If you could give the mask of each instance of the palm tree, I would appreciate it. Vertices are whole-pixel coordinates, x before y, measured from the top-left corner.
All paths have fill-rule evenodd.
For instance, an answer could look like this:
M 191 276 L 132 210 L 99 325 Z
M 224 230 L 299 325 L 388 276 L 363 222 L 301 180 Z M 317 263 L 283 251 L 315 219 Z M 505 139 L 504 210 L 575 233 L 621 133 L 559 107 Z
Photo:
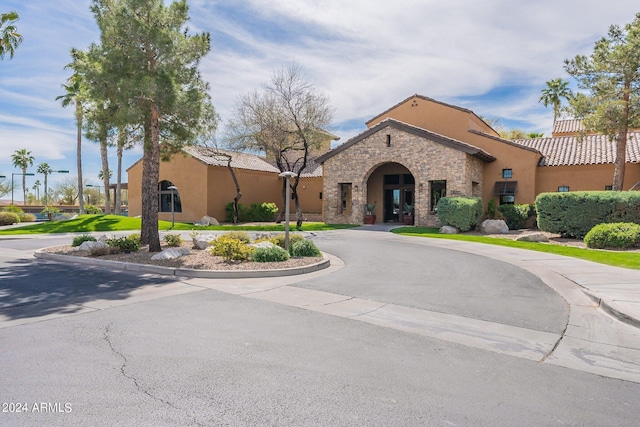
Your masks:
M 32 188 L 36 193 L 36 203 L 38 203 L 40 198 L 40 188 L 41 182 L 38 180 L 36 180 Z
M 48 175 L 52 173 L 53 172 L 52 168 L 47 164 L 49 163 L 40 163 L 42 164 L 38 165 L 37 172 L 44 175 L 44 205 L 47 206 L 48 204 L 48 188 L 47 184 L 48 180 Z
M 12 160 L 13 166 L 22 170 L 22 179 L 23 199 L 23 203 L 27 202 L 26 201 L 26 180 L 27 168 L 33 165 L 34 158 L 31 154 L 31 152 L 25 149 L 16 150 L 12 156 Z
M 560 110 L 562 103 L 562 99 L 570 100 L 573 96 L 571 89 L 568 88 L 569 82 L 561 79 L 560 77 L 546 82 L 547 86 L 546 88 L 542 90 L 542 94 L 539 100 L 546 107 L 552 104 L 554 113 L 554 125 L 560 115 Z
M 15 50 L 22 41 L 22 35 L 17 32 L 17 28 L 14 24 L 19 18 L 18 12 L 12 11 L 12 12 L 0 14 L 0 59 L 4 58 L 6 53 L 8 53 L 11 59 L 14 55 Z
M 83 104 L 85 96 L 84 78 L 80 71 L 86 59 L 86 53 L 73 47 L 70 52 L 73 61 L 64 68 L 69 68 L 74 70 L 73 75 L 67 80 L 67 84 L 63 84 L 63 87 L 67 92 L 63 95 L 56 97 L 56 100 L 60 100 L 63 107 L 71 105 L 75 105 L 75 114 L 77 129 L 77 161 L 78 197 L 80 214 L 84 214 L 84 205 L 82 175 L 82 158 L 81 154 L 82 140 L 82 133 L 84 113 L 84 109 Z

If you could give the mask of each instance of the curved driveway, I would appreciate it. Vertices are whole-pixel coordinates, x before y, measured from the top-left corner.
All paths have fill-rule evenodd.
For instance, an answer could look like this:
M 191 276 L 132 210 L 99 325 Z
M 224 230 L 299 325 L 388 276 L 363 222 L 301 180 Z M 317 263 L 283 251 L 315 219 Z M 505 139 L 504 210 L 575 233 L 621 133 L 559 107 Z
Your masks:
M 336 255 L 344 261 L 346 267 L 330 275 L 316 278 L 293 285 L 300 287 L 409 307 L 483 320 L 542 331 L 560 333 L 566 329 L 569 313 L 567 303 L 536 276 L 516 266 L 478 255 L 430 246 L 421 245 L 415 238 L 409 238 L 382 231 L 372 231 L 356 229 L 316 234 L 314 240 L 321 250 Z

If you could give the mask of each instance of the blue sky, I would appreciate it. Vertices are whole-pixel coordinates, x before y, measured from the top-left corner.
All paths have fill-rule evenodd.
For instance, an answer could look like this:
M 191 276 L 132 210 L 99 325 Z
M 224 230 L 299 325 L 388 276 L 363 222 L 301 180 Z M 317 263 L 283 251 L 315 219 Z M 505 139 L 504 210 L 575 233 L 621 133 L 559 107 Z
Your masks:
M 563 60 L 591 52 L 595 42 L 605 34 L 611 24 L 623 25 L 632 21 L 640 8 L 628 0 L 538 0 L 534 1 L 504 0 L 394 0 L 268 0 L 190 0 L 190 30 L 211 32 L 213 48 L 200 65 L 204 77 L 210 84 L 214 104 L 223 121 L 229 119 L 236 98 L 268 80 L 274 71 L 295 62 L 302 67 L 306 78 L 330 98 L 335 111 L 332 131 L 344 142 L 365 129 L 364 122 L 414 93 L 471 109 L 479 115 L 499 120 L 504 126 L 551 134 L 552 112 L 537 101 L 547 80 L 565 76 Z M 51 174 L 51 184 L 76 176 L 75 157 L 75 127 L 72 108 L 63 109 L 55 97 L 64 93 L 61 86 L 70 73 L 63 68 L 69 61 L 69 48 L 83 49 L 100 37 L 89 8 L 91 0 L 1 0 L 0 12 L 17 11 L 21 18 L 17 25 L 24 38 L 13 59 L 0 60 L 0 176 L 20 172 L 11 165 L 11 153 L 26 147 L 35 157 L 34 172 L 38 163 L 47 162 L 55 169 L 69 169 L 70 175 Z M 87 140 L 83 147 L 83 173 L 89 184 L 98 184 L 97 176 L 101 166 L 97 144 Z M 141 156 L 139 148 L 126 153 L 124 164 L 126 169 Z M 110 158 L 110 169 L 116 170 L 115 152 Z M 42 176 L 28 177 L 28 188 Z

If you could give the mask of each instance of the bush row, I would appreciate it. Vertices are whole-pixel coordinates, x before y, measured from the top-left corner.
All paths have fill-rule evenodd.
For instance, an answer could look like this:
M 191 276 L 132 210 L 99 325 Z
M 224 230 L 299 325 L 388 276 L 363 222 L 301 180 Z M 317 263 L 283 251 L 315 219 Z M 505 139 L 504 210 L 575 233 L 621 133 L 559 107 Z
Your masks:
M 483 207 L 481 198 L 475 197 L 442 197 L 439 201 L 437 207 L 438 218 L 444 225 L 448 225 L 456 227 L 462 231 L 468 231 L 476 226 L 483 213 Z
M 640 192 L 586 191 L 582 192 L 556 193 L 543 193 L 537 196 L 535 204 L 537 215 L 538 227 L 542 230 L 570 237 L 583 238 L 595 225 L 607 223 L 632 222 L 636 223 L 640 222 Z
M 263 203 L 253 203 L 248 206 L 238 203 L 238 222 L 270 222 L 274 221 L 279 207 L 274 203 L 269 203 L 265 202 Z M 233 202 L 229 202 L 225 207 L 225 222 L 233 222 Z
M 256 242 L 264 241 L 268 241 L 277 246 L 255 248 L 249 245 L 248 235 L 243 232 L 229 232 L 216 238 L 211 244 L 209 250 L 212 255 L 223 257 L 227 261 L 240 261 L 251 260 L 257 262 L 276 262 L 285 261 L 292 256 L 297 257 L 320 257 L 321 253 L 312 241 L 305 239 L 302 235 L 294 233 L 289 235 L 290 245 L 288 251 L 284 249 L 285 243 L 285 234 L 280 234 L 270 238 L 257 239 Z

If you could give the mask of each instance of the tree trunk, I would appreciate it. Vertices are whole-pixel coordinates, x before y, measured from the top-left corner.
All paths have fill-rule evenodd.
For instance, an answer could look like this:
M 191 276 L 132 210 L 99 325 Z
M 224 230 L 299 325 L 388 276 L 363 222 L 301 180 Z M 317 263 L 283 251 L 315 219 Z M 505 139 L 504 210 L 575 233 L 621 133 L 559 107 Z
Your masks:
M 22 180 L 23 198 L 23 202 L 22 200 L 23 205 L 26 205 L 26 176 L 27 170 L 28 169 L 24 168 L 22 170 Z
M 117 181 L 115 193 L 114 198 L 114 213 L 117 215 L 121 215 L 121 204 L 122 206 L 121 197 L 121 187 L 122 165 L 122 160 L 124 145 L 124 137 L 121 133 L 124 131 L 121 129 L 118 137 L 117 156 Z
M 76 111 L 77 133 L 77 171 L 78 191 L 79 213 L 84 215 L 85 211 L 84 208 L 83 185 L 82 162 L 81 146 L 82 140 L 82 125 L 83 119 L 82 108 L 82 104 L 76 100 Z M 47 202 L 48 200 L 48 193 L 47 195 Z
M 150 252 L 158 252 L 161 250 L 159 237 L 158 224 L 158 195 L 159 163 L 160 159 L 159 150 L 159 116 L 157 106 L 153 103 L 150 104 L 150 119 L 148 123 L 150 133 L 149 138 L 145 137 L 143 160 L 142 189 L 142 215 L 141 236 L 143 243 L 148 243 Z
M 105 214 L 110 214 L 111 212 L 110 196 L 109 183 L 110 183 L 109 178 L 108 152 L 106 137 L 102 137 L 100 143 L 100 148 L 102 167 L 102 176 L 105 193 Z
M 233 218 L 233 223 L 236 224 L 239 222 L 239 215 L 238 202 L 242 196 L 241 190 L 234 170 L 231 164 L 232 156 L 227 156 L 227 167 L 231 174 L 236 190 L 236 195 L 233 200 L 233 211 L 234 209 Z
M 628 127 L 630 112 L 630 101 L 631 81 L 625 81 L 623 98 L 625 107 L 625 113 L 623 119 L 624 121 L 622 129 L 618 133 L 616 140 L 616 152 L 615 165 L 612 189 L 615 191 L 622 191 L 624 184 L 624 177 L 626 165 L 626 151 L 628 132 Z
M 303 221 L 303 217 L 300 204 L 299 199 L 297 192 L 297 188 L 299 183 L 300 176 L 299 178 L 299 175 L 295 177 L 293 186 L 292 187 L 292 196 L 294 200 L 295 204 L 296 212 L 296 216 L 297 220 L 296 224 L 298 229 L 301 228 Z

